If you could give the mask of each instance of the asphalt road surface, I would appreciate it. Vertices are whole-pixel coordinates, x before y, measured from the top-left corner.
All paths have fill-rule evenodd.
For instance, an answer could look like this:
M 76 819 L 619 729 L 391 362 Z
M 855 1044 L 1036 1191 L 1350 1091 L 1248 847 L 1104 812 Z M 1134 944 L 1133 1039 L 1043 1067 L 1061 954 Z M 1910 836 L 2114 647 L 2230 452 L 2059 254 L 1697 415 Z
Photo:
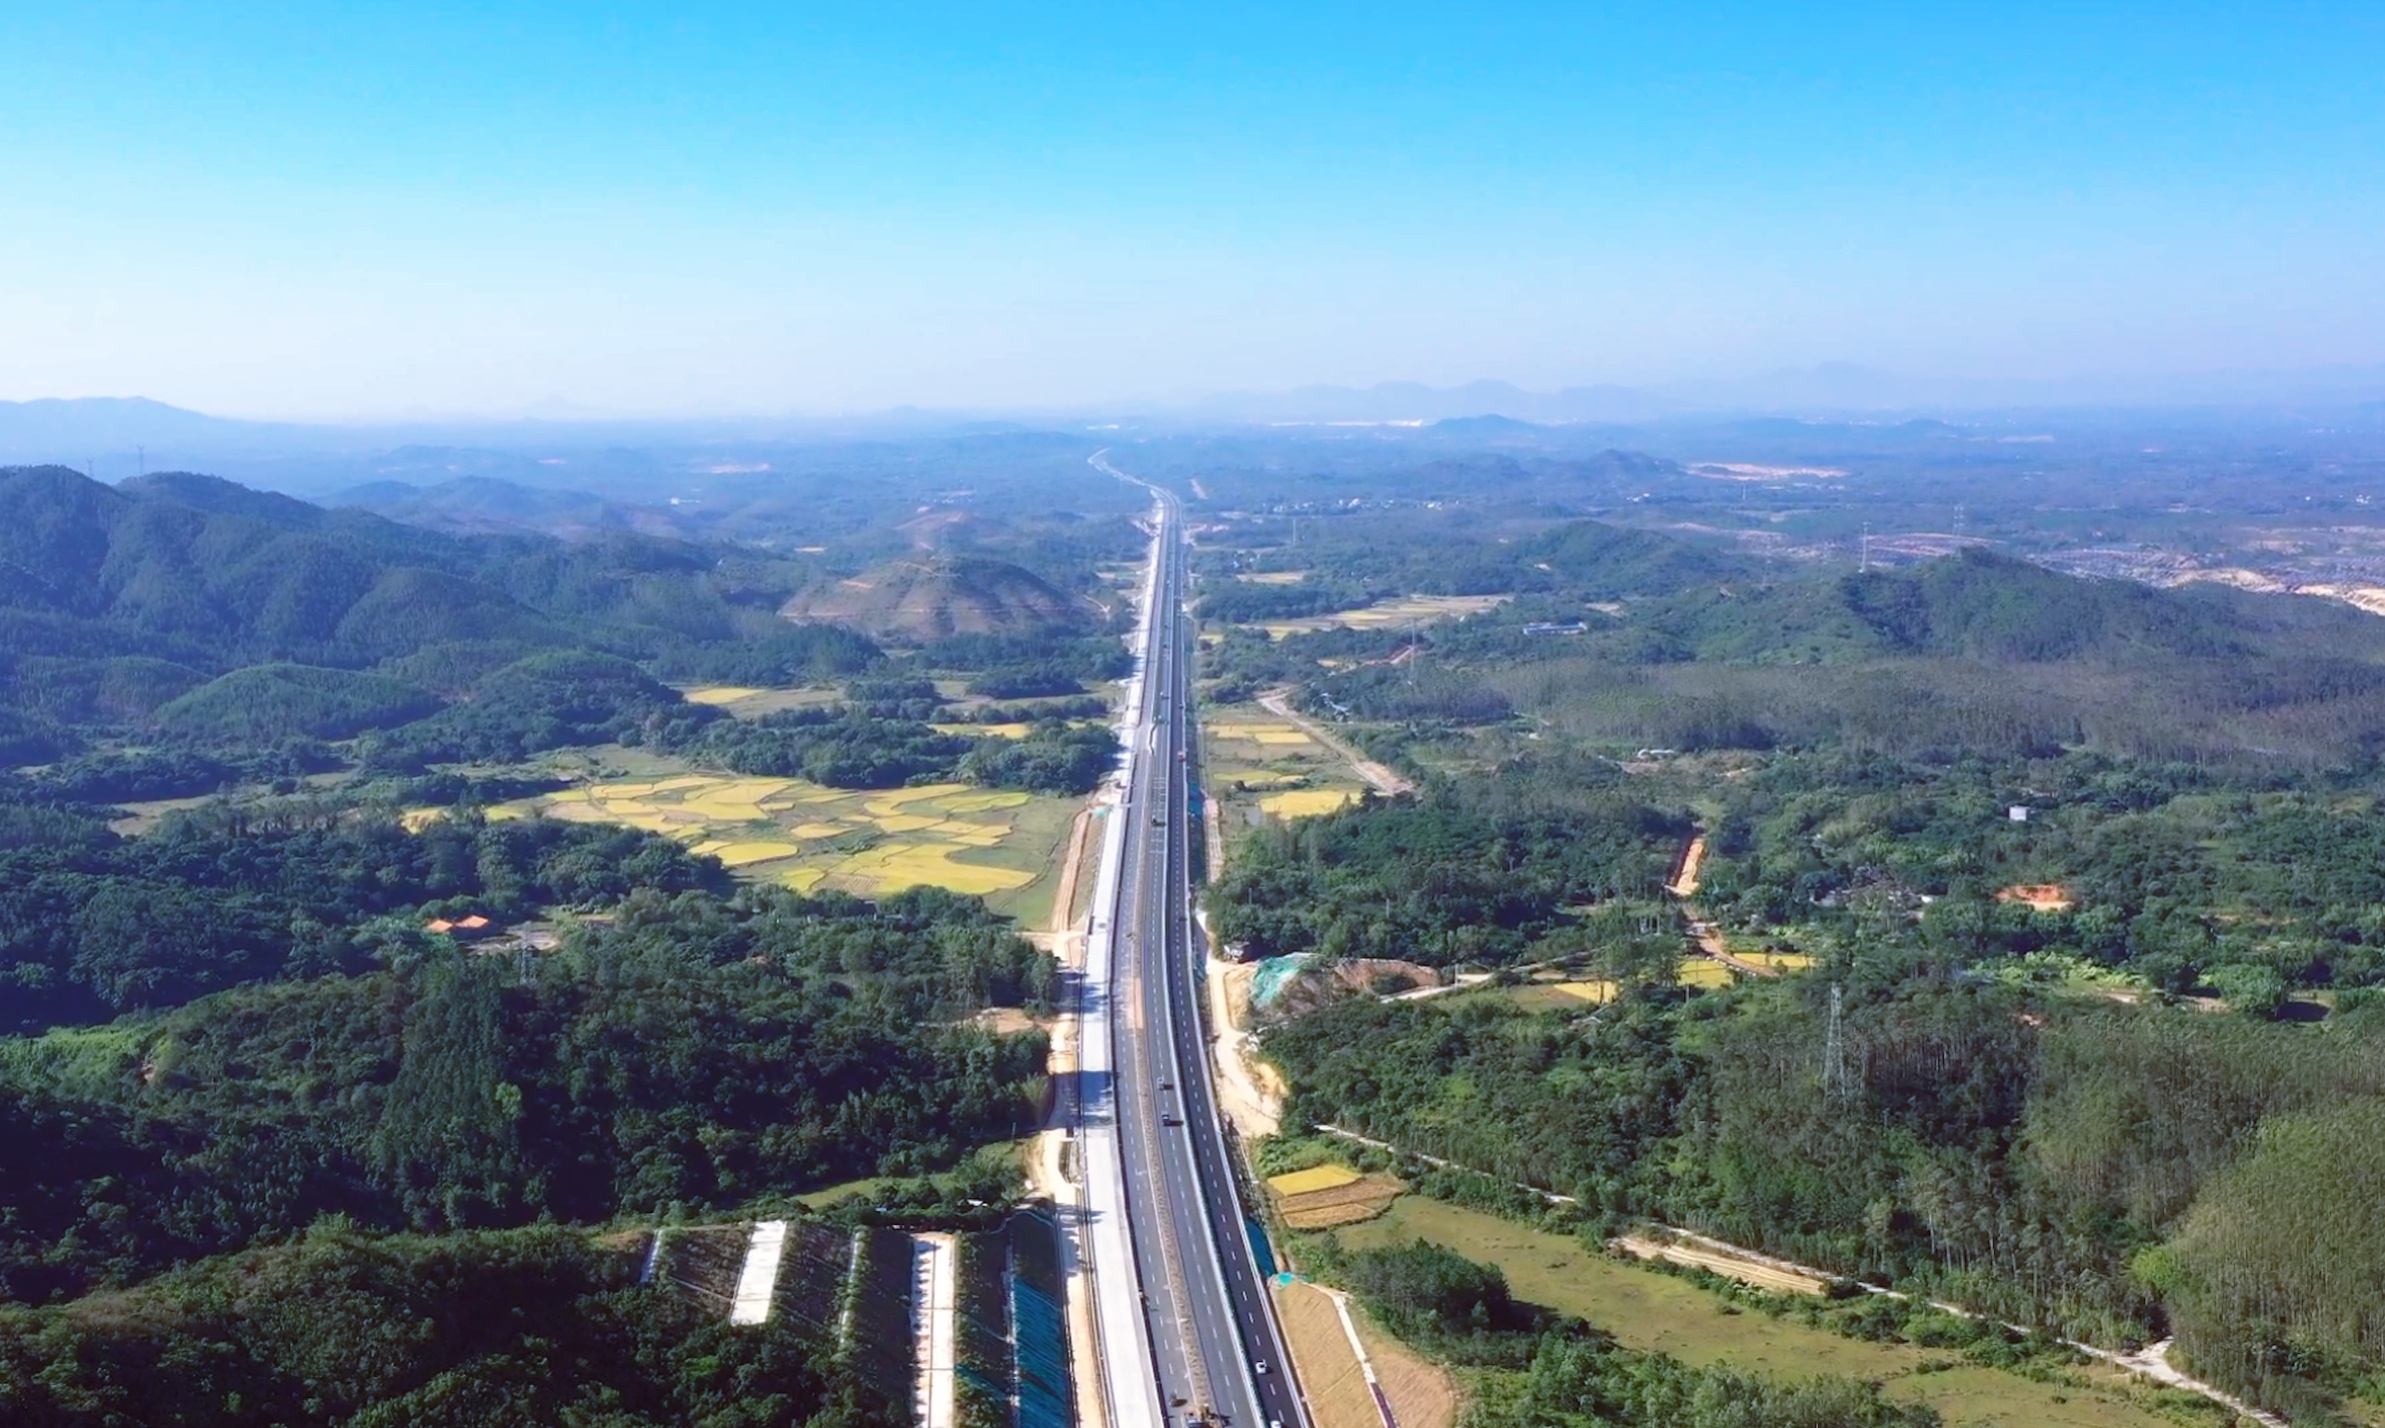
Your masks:
M 1198 760 L 1189 712 L 1191 627 L 1184 613 L 1184 550 L 1178 503 L 1163 490 L 1158 574 L 1144 665 L 1143 724 L 1128 733 L 1138 743 L 1121 812 L 1128 825 L 1115 926 L 1123 934 L 1113 966 L 1118 1115 L 1130 1226 L 1162 1401 L 1175 1425 L 1203 1413 L 1234 1428 L 1303 1428 L 1307 1420 L 1292 1383 L 1278 1329 L 1247 1234 L 1233 1158 L 1215 1106 L 1199 988 L 1204 949 L 1191 916 L 1191 790 Z

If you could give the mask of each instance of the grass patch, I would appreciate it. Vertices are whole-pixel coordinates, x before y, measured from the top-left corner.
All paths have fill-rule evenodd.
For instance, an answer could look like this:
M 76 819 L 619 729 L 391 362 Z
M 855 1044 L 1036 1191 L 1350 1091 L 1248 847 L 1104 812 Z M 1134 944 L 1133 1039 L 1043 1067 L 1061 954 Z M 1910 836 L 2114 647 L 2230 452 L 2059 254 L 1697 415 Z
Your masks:
M 1619 993 L 1619 984 L 1609 980 L 1590 979 L 1536 982 L 1509 988 L 1496 988 L 1495 993 L 1526 1012 L 1577 1012 L 1613 1001 Z
M 1731 986 L 1738 975 L 1730 967 L 1711 958 L 1696 954 L 1687 954 L 1682 957 L 1677 969 L 1677 981 L 1684 987 L 1703 989 L 1717 989 Z
M 970 1188 L 990 1170 L 1016 1171 L 1024 1166 L 1030 1144 L 1028 1139 L 995 1142 L 975 1149 L 960 1166 L 922 1176 L 873 1176 L 828 1185 L 794 1197 L 805 1208 L 816 1211 L 832 1209 L 854 1199 L 871 1204 L 895 1192 L 915 1193 L 923 1187 L 943 1192 Z
M 140 837 L 156 830 L 170 814 L 195 809 L 216 801 L 225 795 L 213 793 L 179 798 L 117 802 L 115 806 L 123 811 L 124 816 L 110 821 L 111 831 L 127 837 Z
M 0 1038 L 0 1079 L 21 1087 L 44 1090 L 77 1101 L 102 1100 L 123 1086 L 132 1073 L 151 1030 L 145 1023 L 116 1023 L 96 1026 L 55 1028 L 38 1036 Z
M 2071 1383 L 2042 1382 L 1904 1344 L 1855 1340 L 1775 1314 L 1746 1311 L 1681 1278 L 1633 1266 L 1585 1246 L 1578 1238 L 1550 1233 L 1484 1213 L 1410 1194 L 1367 1223 L 1334 1231 L 1335 1239 L 1351 1250 L 1408 1244 L 1420 1237 L 1501 1268 L 1517 1298 L 1587 1319 L 1630 1348 L 1663 1352 L 1697 1365 L 1722 1363 L 1798 1378 L 1825 1372 L 1883 1381 L 1893 1395 L 1929 1403 L 1943 1414 L 1950 1428 L 2153 1428 L 2173 1421 L 2138 1402 L 2153 1395 L 2117 1371 L 2089 1367 L 2070 1372 Z

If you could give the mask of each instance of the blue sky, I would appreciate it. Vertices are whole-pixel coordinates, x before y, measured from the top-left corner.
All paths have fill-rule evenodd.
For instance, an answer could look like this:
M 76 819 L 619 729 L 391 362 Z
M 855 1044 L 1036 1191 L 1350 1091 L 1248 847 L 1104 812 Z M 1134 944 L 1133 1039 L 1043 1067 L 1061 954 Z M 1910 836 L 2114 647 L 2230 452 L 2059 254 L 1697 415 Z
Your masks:
M 609 412 L 758 412 L 1156 400 L 1320 382 L 1654 383 L 1839 361 L 1937 377 L 2041 377 L 2385 362 L 2385 7 L 2370 5 L 1330 6 L 0 5 L 0 397 L 136 393 L 220 412 L 311 417 L 516 411 L 547 401 Z

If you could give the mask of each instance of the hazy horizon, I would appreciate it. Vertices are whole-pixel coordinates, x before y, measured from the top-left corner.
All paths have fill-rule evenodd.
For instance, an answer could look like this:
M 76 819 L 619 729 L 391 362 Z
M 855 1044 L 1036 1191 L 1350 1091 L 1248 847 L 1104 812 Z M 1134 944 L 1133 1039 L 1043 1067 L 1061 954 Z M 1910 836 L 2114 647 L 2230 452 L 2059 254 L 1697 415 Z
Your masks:
M 841 409 L 766 408 L 662 410 L 594 407 L 551 398 L 508 408 L 286 414 L 198 408 L 136 392 L 17 396 L 0 392 L 0 416 L 18 422 L 49 408 L 111 441 L 133 442 L 148 422 L 184 420 L 330 433 L 509 427 L 711 427 L 779 423 L 820 426 L 895 422 L 1072 426 L 1105 422 L 1160 422 L 1174 427 L 1335 424 L 1409 425 L 1470 417 L 1501 417 L 1543 425 L 1615 426 L 1773 416 L 1818 421 L 1913 417 L 1986 420 L 2099 413 L 2161 421 L 2165 413 L 2208 412 L 2225 417 L 2374 407 L 2385 402 L 2385 365 L 2338 364 L 2317 368 L 2164 374 L 2132 373 L 2077 379 L 1928 380 L 1844 364 L 1823 364 L 1722 379 L 1532 388 L 1491 376 L 1439 385 L 1396 379 L 1360 384 L 1312 383 L 1261 390 L 1214 390 L 1167 400 L 985 405 L 906 402 Z
M 934 409 L 1043 410 L 1191 404 L 1214 394 L 1499 379 L 1533 392 L 1612 383 L 1640 391 L 1848 363 L 1916 384 L 2108 381 L 2385 364 L 2384 115 L 2365 99 L 2385 30 L 2354 6 L 2308 6 L 2288 20 L 2227 5 L 2155 28 L 2122 11 L 1975 9 L 1885 16 L 1832 7 L 1592 18 L 1541 5 L 1468 12 L 1211 9 L 1194 16 L 943 11 L 844 17 L 516 6 L 494 15 L 382 6 L 214 18 L 106 4 L 0 22 L 13 61 L 0 170 L 15 216 L 0 242 L 0 397 L 131 395 L 255 419 L 376 420 L 561 412 L 659 417 Z

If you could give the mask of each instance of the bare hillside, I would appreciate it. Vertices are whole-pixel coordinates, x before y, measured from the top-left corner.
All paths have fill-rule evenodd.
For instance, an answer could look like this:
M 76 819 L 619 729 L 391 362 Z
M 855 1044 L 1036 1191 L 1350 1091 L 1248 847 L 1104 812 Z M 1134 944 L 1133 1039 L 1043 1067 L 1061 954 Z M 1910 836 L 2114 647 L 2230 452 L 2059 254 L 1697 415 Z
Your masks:
M 931 557 L 891 562 L 848 579 L 824 583 L 798 595 L 782 609 L 789 620 L 842 624 L 895 643 L 919 643 L 956 634 L 1009 633 L 1084 628 L 1093 611 L 1026 569 L 1010 563 L 979 557 Z

